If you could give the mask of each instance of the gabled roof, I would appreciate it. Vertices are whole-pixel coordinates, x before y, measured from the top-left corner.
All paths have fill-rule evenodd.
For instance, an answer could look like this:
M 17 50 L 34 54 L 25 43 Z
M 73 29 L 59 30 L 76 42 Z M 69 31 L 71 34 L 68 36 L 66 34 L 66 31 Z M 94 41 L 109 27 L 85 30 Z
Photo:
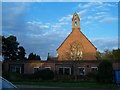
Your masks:
M 63 42 L 56 50 L 58 50 L 69 37 L 72 33 L 72 31 Z M 83 36 L 88 40 L 95 49 L 97 49 L 90 41 L 84 34 L 80 31 Z
M 62 43 L 56 50 L 58 50 L 63 44 L 72 33 L 72 31 Z

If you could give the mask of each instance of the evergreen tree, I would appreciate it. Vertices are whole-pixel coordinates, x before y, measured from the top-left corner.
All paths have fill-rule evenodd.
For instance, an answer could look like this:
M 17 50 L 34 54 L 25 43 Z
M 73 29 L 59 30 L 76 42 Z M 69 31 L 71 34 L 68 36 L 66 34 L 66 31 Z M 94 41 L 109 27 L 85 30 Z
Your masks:
M 26 59 L 25 56 L 26 52 L 25 54 L 25 50 L 24 47 L 20 46 L 19 45 L 18 52 L 18 59 L 20 60 L 24 59 L 22 60 Z
M 32 53 L 30 53 L 28 57 L 28 60 L 41 60 L 40 56 Z
M 2 37 L 2 53 L 4 60 L 16 60 L 17 59 L 18 47 L 19 43 L 17 41 L 16 37 L 11 35 L 12 36 L 10 36 L 6 38 L 3 36 Z
M 96 79 L 100 82 L 111 83 L 113 80 L 113 70 L 112 63 L 108 61 L 104 60 L 106 61 L 103 61 L 99 64 L 98 69 L 98 75 L 97 76 L 99 77 Z

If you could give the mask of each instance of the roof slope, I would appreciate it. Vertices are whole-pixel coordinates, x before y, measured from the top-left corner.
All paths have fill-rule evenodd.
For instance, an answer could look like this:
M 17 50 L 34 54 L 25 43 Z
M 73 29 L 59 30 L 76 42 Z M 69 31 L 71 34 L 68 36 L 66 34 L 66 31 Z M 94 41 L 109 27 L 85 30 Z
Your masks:
M 85 36 L 85 40 L 86 38 L 88 42 L 96 49 L 97 49 L 90 41 L 81 31 L 80 32 L 83 36 L 84 38 Z M 63 42 L 57 49 L 57 51 L 70 36 L 71 36 L 73 32 L 71 32 Z

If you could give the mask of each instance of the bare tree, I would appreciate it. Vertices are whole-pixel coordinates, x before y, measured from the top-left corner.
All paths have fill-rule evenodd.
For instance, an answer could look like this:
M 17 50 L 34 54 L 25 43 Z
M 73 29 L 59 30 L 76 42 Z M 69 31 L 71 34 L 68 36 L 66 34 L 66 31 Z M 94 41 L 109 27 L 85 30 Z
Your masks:
M 77 66 L 77 62 L 80 60 L 82 60 L 83 54 L 83 50 L 82 45 L 79 45 L 81 44 L 77 41 L 73 42 L 71 45 L 70 43 L 70 48 L 67 52 L 66 50 L 66 55 L 65 55 L 67 60 L 69 60 L 73 61 L 74 72 L 75 80 L 77 80 L 77 69 L 78 71 Z

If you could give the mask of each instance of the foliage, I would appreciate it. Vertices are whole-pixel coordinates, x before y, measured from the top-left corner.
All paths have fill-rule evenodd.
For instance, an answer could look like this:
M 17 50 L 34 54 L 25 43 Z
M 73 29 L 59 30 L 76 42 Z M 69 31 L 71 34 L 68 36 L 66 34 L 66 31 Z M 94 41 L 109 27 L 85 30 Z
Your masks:
M 112 51 L 106 50 L 105 50 L 103 55 L 102 58 L 104 60 L 112 60 L 113 58 L 113 56 Z
M 21 60 L 23 59 L 24 61 L 25 57 L 25 53 L 26 55 L 24 47 L 20 46 L 18 48 L 18 59 Z
M 30 53 L 28 57 L 28 60 L 41 60 L 40 56 L 32 53 Z
M 19 42 L 18 44 L 17 39 L 15 36 L 12 35 L 7 37 L 1 36 L 0 37 L 0 42 L 2 42 L 1 47 L 2 45 L 2 55 L 5 61 L 6 60 L 26 60 L 25 54 L 26 54 L 25 50 L 23 46 L 19 46 Z M 30 53 L 28 59 L 31 60 L 41 60 L 40 56 L 32 53 Z M 1 55 L 1 51 L 0 53 Z
M 43 80 L 50 80 L 54 78 L 54 72 L 52 70 L 46 69 L 42 69 L 44 70 L 40 70 L 35 73 L 36 78 L 41 78 Z
M 120 51 L 119 47 L 118 49 L 114 49 L 111 51 L 107 49 L 102 53 L 98 52 L 97 53 L 97 58 L 100 60 L 119 60 L 120 58 L 120 54 L 119 56 Z
M 12 36 L 10 36 L 6 38 L 3 36 L 2 37 L 2 54 L 4 58 L 4 60 L 16 60 L 17 58 L 18 47 L 19 43 L 17 41 L 16 37 L 11 35 Z
M 113 70 L 112 63 L 108 61 L 103 61 L 99 64 L 98 68 L 97 79 L 99 82 L 111 83 L 113 79 Z
M 24 80 L 22 79 L 27 80 L 32 80 L 37 79 L 39 78 L 35 78 L 37 77 L 33 74 L 23 74 L 21 80 Z
M 2 77 L 10 81 L 22 80 L 21 79 L 22 74 L 21 76 L 19 73 L 11 72 L 2 72 Z
M 112 52 L 114 60 L 119 60 L 120 58 L 120 49 L 115 49 L 117 50 L 113 50 Z
M 97 74 L 96 72 L 88 72 L 85 77 L 85 79 L 91 81 L 92 80 L 96 80 Z
M 71 45 L 70 43 L 70 47 L 69 50 L 65 52 L 65 59 L 70 60 L 74 60 L 74 61 L 78 60 L 82 60 L 83 55 L 83 51 L 82 53 L 83 49 L 81 45 L 80 45 L 78 41 L 73 42 Z
M 102 52 L 101 54 L 98 50 L 96 53 L 97 57 L 97 60 L 101 60 L 102 59 L 101 55 L 102 57 Z
M 25 50 L 21 45 L 20 47 L 18 41 L 17 43 L 17 38 L 14 36 L 13 35 L 6 37 L 2 36 L 2 55 L 5 61 L 6 60 L 22 60 L 26 59 L 25 56 L 26 52 L 25 54 Z

